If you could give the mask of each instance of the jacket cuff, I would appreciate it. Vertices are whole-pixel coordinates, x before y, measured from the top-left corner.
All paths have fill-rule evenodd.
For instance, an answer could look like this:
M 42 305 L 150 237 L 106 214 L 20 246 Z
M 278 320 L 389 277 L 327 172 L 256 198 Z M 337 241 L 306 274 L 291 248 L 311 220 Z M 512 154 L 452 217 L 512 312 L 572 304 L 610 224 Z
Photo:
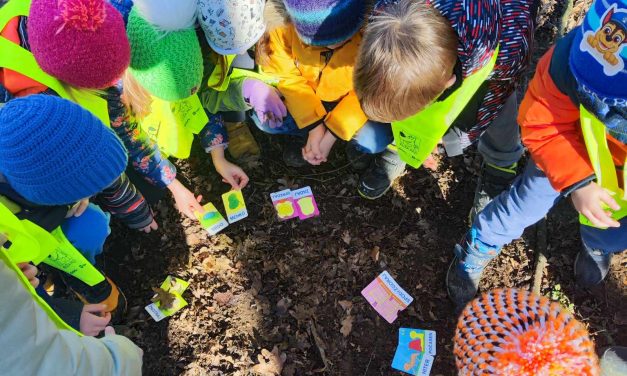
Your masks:
M 596 175 L 592 175 L 587 178 L 580 181 L 566 188 L 561 192 L 564 197 L 568 197 L 569 196 L 575 191 L 588 185 L 592 182 L 596 180 Z

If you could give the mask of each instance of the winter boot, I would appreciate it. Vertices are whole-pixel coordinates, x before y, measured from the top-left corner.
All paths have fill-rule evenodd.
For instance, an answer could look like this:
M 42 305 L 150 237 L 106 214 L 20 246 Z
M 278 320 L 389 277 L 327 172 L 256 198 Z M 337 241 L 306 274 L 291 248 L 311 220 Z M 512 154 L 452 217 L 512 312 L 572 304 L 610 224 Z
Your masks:
M 406 164 L 400 158 L 398 152 L 389 148 L 380 154 L 375 156 L 373 161 L 368 169 L 362 175 L 358 190 L 359 194 L 366 199 L 374 200 L 383 196 L 391 187 L 394 181 L 404 172 Z
M 605 254 L 600 250 L 589 248 L 584 244 L 576 258 L 574 267 L 576 280 L 579 285 L 583 287 L 588 288 L 598 285 L 603 281 L 609 272 L 612 254 Z
M 374 159 L 374 154 L 371 154 L 363 152 L 352 142 L 347 143 L 345 151 L 347 159 L 355 171 L 362 172 L 366 170 L 371 164 Z
M 469 222 L 472 223 L 476 215 L 480 212 L 498 195 L 509 188 L 517 174 L 517 162 L 507 167 L 501 167 L 488 163 L 483 163 L 481 172 L 475 192 L 473 204 L 469 216 Z
M 458 309 L 463 308 L 467 303 L 473 299 L 477 292 L 482 273 L 489 262 L 498 255 L 500 249 L 483 243 L 477 239 L 472 229 L 471 232 L 464 238 L 460 244 L 456 244 L 454 250 L 455 256 L 449 267 L 446 278 L 447 291 L 449 297 L 456 305 Z
M 245 122 L 225 122 L 226 129 L 228 134 L 229 142 L 228 150 L 230 154 L 234 159 L 238 159 L 244 156 L 260 156 L 260 149 L 248 127 Z

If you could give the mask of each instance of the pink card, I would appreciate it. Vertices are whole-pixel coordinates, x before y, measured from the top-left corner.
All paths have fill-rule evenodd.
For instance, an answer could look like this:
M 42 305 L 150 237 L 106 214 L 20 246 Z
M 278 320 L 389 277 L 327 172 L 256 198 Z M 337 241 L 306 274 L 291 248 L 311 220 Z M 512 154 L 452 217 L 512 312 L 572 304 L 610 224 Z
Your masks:
M 303 220 L 319 216 L 319 210 L 311 189 L 309 186 L 293 191 L 292 193 L 294 202 L 295 202 L 300 220 Z
M 270 195 L 274 206 L 277 212 L 279 219 L 282 221 L 297 217 L 298 213 L 293 198 L 293 192 L 289 189 L 287 189 L 282 191 L 273 193 Z
M 389 323 L 393 323 L 398 316 L 398 312 L 404 310 L 413 301 L 413 297 L 403 290 L 387 271 L 381 274 L 365 288 L 363 289 L 361 293 L 376 311 Z

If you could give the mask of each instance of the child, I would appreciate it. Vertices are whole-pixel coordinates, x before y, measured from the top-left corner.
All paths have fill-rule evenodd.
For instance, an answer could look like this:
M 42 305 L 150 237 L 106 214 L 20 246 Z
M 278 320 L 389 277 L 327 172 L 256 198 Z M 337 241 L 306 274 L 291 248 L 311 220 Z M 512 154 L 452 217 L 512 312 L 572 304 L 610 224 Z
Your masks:
M 272 21 L 283 18 L 278 13 L 273 2 L 258 0 L 244 2 L 234 0 L 198 1 L 198 20 L 203 32 L 199 34 L 203 56 L 204 72 L 199 97 L 205 110 L 211 115 L 212 130 L 203 134 L 210 137 L 214 142 L 209 141 L 213 148 L 228 148 L 229 153 L 236 159 L 247 154 L 255 156 L 260 153 L 259 147 L 245 124 L 246 112 L 253 109 L 257 117 L 263 119 L 267 117 L 274 122 L 286 115 L 286 110 L 276 89 L 264 82 L 272 80 L 258 72 L 258 61 L 264 46 L 256 46 L 274 26 Z
M 12 0 L 0 7 L 0 14 L 6 14 L 5 25 L 0 25 L 1 35 L 13 44 L 3 43 L 3 55 L 6 60 L 0 61 L 0 85 L 6 90 L 4 101 L 31 94 L 45 92 L 67 98 L 80 104 L 97 115 L 114 129 L 129 151 L 130 165 L 134 168 L 128 170 L 135 185 L 124 175 L 98 197 L 99 203 L 116 217 L 132 228 L 148 232 L 158 228 L 148 203 L 135 187 L 137 183 L 153 202 L 161 196 L 160 190 L 168 186 L 180 208 L 191 194 L 176 178 L 176 169 L 169 161 L 161 156 L 157 147 L 135 123 L 129 121 L 128 113 L 121 103 L 121 89 L 115 85 L 128 65 L 130 56 L 129 46 L 122 18 L 112 6 L 102 0 L 89 2 L 78 0 L 73 2 L 63 1 L 35 0 L 31 3 L 23 0 Z M 72 12 L 78 12 L 85 16 L 84 22 Z M 68 43 L 82 48 L 67 49 Z M 98 94 L 104 90 L 103 98 Z
M 302 166 L 308 163 L 318 165 L 326 160 L 337 138 L 348 141 L 364 152 L 379 153 L 393 140 L 389 126 L 370 121 L 361 109 L 354 91 L 352 78 L 354 61 L 362 38 L 360 32 L 367 10 L 366 2 L 362 0 L 325 0 L 307 1 L 285 0 L 285 9 L 291 22 L 287 25 L 270 32 L 268 47 L 269 53 L 267 61 L 262 66 L 265 73 L 276 76 L 279 80 L 278 87 L 289 113 L 279 124 L 261 119 L 254 119 L 257 126 L 266 133 L 289 135 L 308 138 L 299 145 L 291 144 L 283 151 L 286 164 L 295 167 Z
M 242 189 L 248 184 L 248 177 L 240 167 L 226 160 L 223 147 L 213 147 L 222 141 L 211 137 L 212 121 L 222 121 L 205 115 L 196 94 L 200 87 L 203 74 L 203 62 L 199 42 L 194 28 L 196 17 L 196 1 L 186 0 L 166 12 L 159 8 L 159 2 L 149 2 L 142 0 L 135 2 L 134 8 L 130 11 L 127 32 L 131 46 L 131 62 L 124 86 L 129 93 L 124 99 L 144 128 L 157 128 L 158 133 L 164 134 L 170 131 L 177 135 L 183 133 L 179 140 L 173 138 L 165 139 L 155 132 L 154 137 L 159 137 L 160 146 L 168 150 L 180 150 L 179 158 L 189 156 L 193 134 L 200 134 L 203 147 L 210 153 L 217 172 L 235 189 Z M 182 106 L 193 109 L 190 113 L 201 113 L 175 124 L 155 119 L 156 123 L 141 116 L 155 110 L 155 105 L 166 106 L 181 111 Z M 198 202 L 189 200 L 191 211 L 203 211 Z M 161 140 L 172 143 L 163 145 Z
M 29 375 L 44 374 L 94 376 L 98 375 L 135 376 L 141 375 L 142 351 L 127 338 L 117 335 L 111 327 L 106 329 L 106 337 L 99 339 L 79 336 L 61 325 L 45 311 L 29 282 L 8 259 L 4 248 L 6 239 L 0 234 L 0 298 L 3 303 L 0 307 L 0 321 L 4 327 L 0 334 L 0 342 L 11 346 L 10 353 L 5 355 L 0 362 L 2 373 L 8 375 Z M 29 279 L 32 284 L 37 285 L 37 279 L 31 275 Z
M 477 216 L 464 240 L 455 247 L 455 256 L 447 276 L 448 294 L 460 306 L 471 299 L 476 293 L 483 269 L 490 260 L 496 257 L 504 245 L 521 236 L 524 229 L 540 220 L 560 198 L 570 196 L 576 209 L 582 216 L 581 234 L 583 245 L 575 261 L 575 276 L 580 286 L 589 287 L 600 284 L 608 273 L 612 254 L 623 251 L 627 246 L 625 184 L 624 164 L 627 153 L 627 121 L 626 117 L 627 83 L 624 67 L 627 51 L 623 48 L 621 35 L 627 35 L 627 1 L 623 0 L 595 1 L 582 25 L 560 40 L 540 61 L 522 104 L 518 120 L 522 128 L 523 140 L 533 159 L 508 191 L 502 193 Z
M 441 139 L 449 156 L 461 155 L 467 147 L 476 142 L 484 161 L 481 176 L 475 195 L 471 216 L 511 183 L 516 174 L 516 164 L 523 152 L 515 119 L 517 104 L 515 89 L 518 79 L 528 63 L 530 46 L 533 40 L 534 23 L 538 0 L 485 0 L 473 1 L 451 0 L 382 0 L 377 3 L 372 19 L 365 28 L 363 41 L 355 67 L 355 90 L 366 115 L 373 120 L 394 123 L 396 146 L 406 151 L 406 145 L 397 139 L 403 135 L 416 138 L 411 147 L 417 145 L 420 153 L 414 155 L 415 150 L 408 151 L 414 159 L 413 166 L 421 165 Z M 385 194 L 395 179 L 404 171 L 405 165 L 395 150 L 388 149 L 375 159 L 368 170 L 361 177 L 359 192 L 364 198 L 375 199 Z M 427 135 L 413 135 L 419 132 Z
M 0 198 L 0 202 L 20 219 L 25 219 L 49 232 L 61 230 L 66 239 L 93 264 L 97 255 L 101 253 L 104 242 L 110 231 L 108 217 L 96 206 L 89 203 L 89 198 L 111 185 L 125 169 L 127 161 L 125 149 L 113 132 L 105 128 L 101 121 L 79 106 L 67 100 L 47 95 L 31 95 L 26 97 L 13 100 L 0 109 Z M 97 335 L 113 316 L 114 321 L 122 317 L 126 306 L 125 298 L 113 282 L 107 278 L 91 287 L 80 280 L 65 273 L 60 273 L 61 277 L 85 304 L 98 304 L 98 307 L 80 305 L 76 307 L 61 306 L 65 321 L 87 334 Z M 97 314 L 101 310 L 104 314 L 103 320 L 98 320 Z M 100 326 L 94 334 L 92 325 Z

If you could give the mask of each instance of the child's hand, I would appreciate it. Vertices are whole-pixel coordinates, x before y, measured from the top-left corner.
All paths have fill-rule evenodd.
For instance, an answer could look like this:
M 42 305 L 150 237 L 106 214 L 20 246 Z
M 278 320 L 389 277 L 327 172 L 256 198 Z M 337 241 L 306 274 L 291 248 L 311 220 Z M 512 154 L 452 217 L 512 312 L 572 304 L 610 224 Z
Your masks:
M 153 220 L 149 225 L 139 230 L 145 233 L 151 233 L 149 232 L 158 230 L 158 225 L 154 219 Z
M 176 205 L 179 211 L 191 219 L 195 219 L 195 212 L 202 212 L 203 210 L 201 204 L 202 196 L 195 197 L 195 195 L 189 190 L 179 181 L 175 179 L 168 187 L 172 194 L 175 200 Z
M 111 319 L 111 315 L 109 312 L 105 312 L 106 306 L 102 304 L 90 304 L 83 307 L 80 319 L 80 330 L 84 335 L 91 336 L 96 336 L 106 328 Z
M 593 225 L 600 228 L 615 227 L 620 227 L 620 223 L 611 217 L 612 212 L 604 210 L 603 203 L 613 210 L 619 210 L 620 207 L 607 191 L 594 182 L 589 183 L 591 184 L 578 189 L 571 194 L 573 204 L 577 211 L 591 221 Z
M 216 148 L 211 151 L 213 164 L 216 170 L 223 178 L 223 182 L 231 185 L 234 190 L 241 190 L 249 183 L 249 179 L 245 172 L 238 166 L 227 161 L 224 155 L 224 148 Z
M 84 213 L 87 208 L 89 204 L 89 199 L 87 198 L 81 200 L 71 207 L 67 213 L 65 218 L 69 218 L 73 216 L 75 217 L 79 217 L 80 216 Z
M 303 158 L 308 162 L 313 165 L 319 165 L 324 162 L 326 162 L 332 148 L 337 139 L 331 132 L 327 131 L 324 136 L 320 143 L 320 158 L 315 157 L 314 153 L 306 153 L 303 149 Z
M 242 86 L 242 94 L 255 111 L 257 116 L 262 123 L 269 122 L 270 128 L 276 128 L 282 124 L 282 120 L 287 114 L 287 110 L 281 98 L 277 89 L 257 79 L 246 78 Z
M 303 157 L 307 160 L 313 160 L 315 161 L 322 160 L 322 155 L 320 145 L 325 135 L 326 131 L 326 127 L 322 124 L 309 131 L 307 143 L 303 149 Z
M 25 276 L 26 276 L 33 288 L 37 288 L 39 284 L 39 279 L 36 277 L 38 272 L 38 269 L 34 266 L 28 263 L 21 263 L 17 265 Z

